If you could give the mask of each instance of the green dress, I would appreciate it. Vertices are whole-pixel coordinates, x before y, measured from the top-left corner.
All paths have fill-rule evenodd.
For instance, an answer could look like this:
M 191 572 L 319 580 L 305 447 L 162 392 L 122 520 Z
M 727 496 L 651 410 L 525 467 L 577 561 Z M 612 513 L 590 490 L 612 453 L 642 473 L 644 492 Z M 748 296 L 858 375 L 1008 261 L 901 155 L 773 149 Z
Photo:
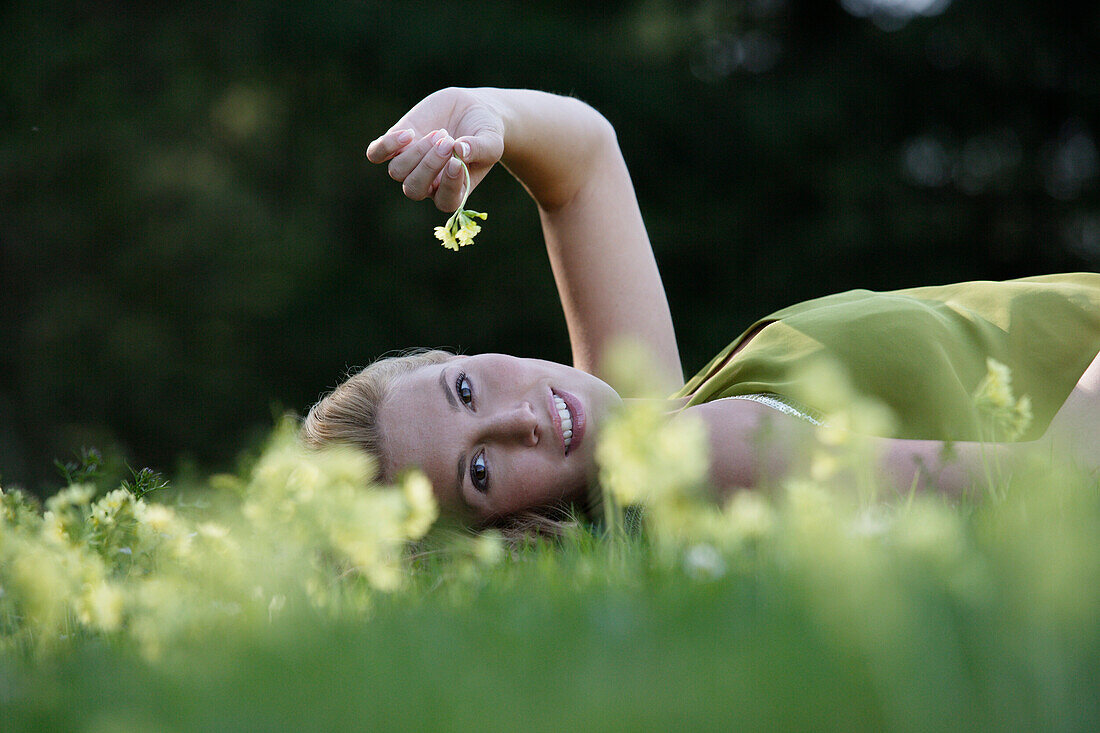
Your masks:
M 973 402 L 973 393 L 987 372 L 988 357 L 1010 367 L 1014 395 L 1030 397 L 1033 419 L 1019 440 L 1039 438 L 1100 349 L 1100 274 L 1080 273 L 1034 277 L 1002 282 L 983 281 L 882 292 L 856 290 L 811 300 L 779 311 L 761 319 L 713 359 L 674 396 L 688 398 L 686 407 L 722 398 L 751 395 L 773 395 L 822 416 L 835 410 L 838 390 L 876 400 L 890 409 L 896 421 L 893 437 L 948 440 L 979 440 L 981 423 Z M 814 379 L 815 367 L 827 362 L 842 379 Z

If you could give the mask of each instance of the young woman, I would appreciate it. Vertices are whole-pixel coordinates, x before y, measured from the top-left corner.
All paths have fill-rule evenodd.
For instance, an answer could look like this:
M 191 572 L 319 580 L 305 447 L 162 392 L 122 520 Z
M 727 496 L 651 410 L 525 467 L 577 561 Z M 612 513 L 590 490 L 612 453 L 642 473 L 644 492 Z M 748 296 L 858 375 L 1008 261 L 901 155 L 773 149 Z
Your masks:
M 572 346 L 574 367 L 498 354 L 463 356 L 434 351 L 381 360 L 348 379 L 311 409 L 302 430 L 309 444 L 352 443 L 376 457 L 383 478 L 411 465 L 425 470 L 443 507 L 485 522 L 582 499 L 591 480 L 596 433 L 621 397 L 599 372 L 606 350 L 619 338 L 641 342 L 653 356 L 649 367 L 675 394 L 670 409 L 700 416 L 709 430 L 712 480 L 717 489 L 754 486 L 762 476 L 779 476 L 798 459 L 795 438 L 817 431 L 818 413 L 832 408 L 837 394 L 826 382 L 806 379 L 807 367 L 824 359 L 840 369 L 853 394 L 869 396 L 890 408 L 897 420 L 889 436 L 873 437 L 883 479 L 907 490 L 913 484 L 957 493 L 979 478 L 983 449 L 1009 462 L 1022 446 L 1040 439 L 1063 445 L 1090 468 L 1100 465 L 1100 449 L 1092 439 L 1100 425 L 1100 275 L 1082 273 L 997 283 L 984 282 L 883 293 L 853 291 L 793 306 L 754 323 L 685 386 L 669 308 L 629 176 L 610 123 L 579 100 L 534 91 L 451 88 L 427 96 L 367 148 L 368 160 L 382 164 L 411 200 L 430 198 L 442 212 L 455 211 L 462 199 L 465 161 L 473 187 L 500 161 L 535 199 Z M 986 443 L 970 396 L 986 374 L 990 356 L 1010 368 L 1016 392 L 1031 400 L 1032 420 L 1017 442 Z

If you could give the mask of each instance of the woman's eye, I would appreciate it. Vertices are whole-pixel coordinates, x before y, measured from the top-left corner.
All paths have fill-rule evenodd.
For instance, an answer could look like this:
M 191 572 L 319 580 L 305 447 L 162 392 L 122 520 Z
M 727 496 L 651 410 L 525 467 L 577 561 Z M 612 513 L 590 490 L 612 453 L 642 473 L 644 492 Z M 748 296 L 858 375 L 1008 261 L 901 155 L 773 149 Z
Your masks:
M 469 381 L 464 373 L 460 373 L 456 381 L 456 392 L 461 401 L 466 405 L 470 405 L 472 402 L 472 388 Z
M 477 453 L 471 462 L 469 470 L 472 484 L 476 489 L 482 493 L 486 493 L 488 489 L 488 473 L 485 461 L 485 454 L 483 449 Z

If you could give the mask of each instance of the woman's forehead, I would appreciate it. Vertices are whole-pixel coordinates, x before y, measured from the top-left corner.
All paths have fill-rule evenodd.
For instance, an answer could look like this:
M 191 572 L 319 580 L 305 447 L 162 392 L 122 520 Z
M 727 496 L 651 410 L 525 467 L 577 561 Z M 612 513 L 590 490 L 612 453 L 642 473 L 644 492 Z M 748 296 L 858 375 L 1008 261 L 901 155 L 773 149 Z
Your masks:
M 454 437 L 455 431 L 450 423 L 456 417 L 446 398 L 445 383 L 440 385 L 440 376 L 446 374 L 443 364 L 428 364 L 396 378 L 379 408 L 378 423 L 382 438 L 383 475 L 392 476 L 411 466 L 422 470 L 431 481 L 441 503 L 451 503 L 455 480 L 453 466 L 454 456 L 458 455 Z

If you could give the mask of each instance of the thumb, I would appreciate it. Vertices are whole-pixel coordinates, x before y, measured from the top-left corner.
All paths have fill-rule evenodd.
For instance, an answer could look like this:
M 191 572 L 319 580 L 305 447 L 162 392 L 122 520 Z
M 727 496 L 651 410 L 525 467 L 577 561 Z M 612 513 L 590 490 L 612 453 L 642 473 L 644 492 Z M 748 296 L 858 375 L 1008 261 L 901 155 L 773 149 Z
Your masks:
M 487 130 L 474 135 L 460 137 L 455 140 L 454 154 L 469 165 L 493 165 L 499 160 L 503 151 L 503 139 L 498 132 Z

